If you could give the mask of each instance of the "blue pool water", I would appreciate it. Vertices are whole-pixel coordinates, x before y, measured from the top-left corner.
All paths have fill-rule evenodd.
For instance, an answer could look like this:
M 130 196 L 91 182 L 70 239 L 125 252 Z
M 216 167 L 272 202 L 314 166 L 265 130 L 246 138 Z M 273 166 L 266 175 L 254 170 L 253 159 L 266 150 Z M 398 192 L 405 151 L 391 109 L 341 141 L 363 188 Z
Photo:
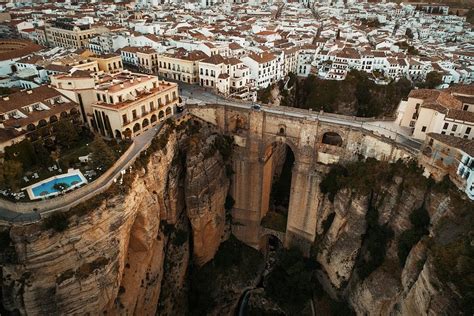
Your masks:
M 32 188 L 32 191 L 35 196 L 38 197 L 53 193 L 55 193 L 60 192 L 54 188 L 54 185 L 58 183 L 65 183 L 70 187 L 76 184 L 80 183 L 84 182 L 83 181 L 79 175 L 75 174 L 73 175 L 67 176 L 51 180 L 42 184 Z

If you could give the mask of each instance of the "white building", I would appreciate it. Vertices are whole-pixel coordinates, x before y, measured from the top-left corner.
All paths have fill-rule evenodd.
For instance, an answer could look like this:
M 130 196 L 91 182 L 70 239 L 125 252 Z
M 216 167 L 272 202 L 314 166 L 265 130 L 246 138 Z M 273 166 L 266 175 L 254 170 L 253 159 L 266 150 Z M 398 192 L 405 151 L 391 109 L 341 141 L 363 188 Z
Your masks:
M 251 54 L 241 59 L 244 64 L 250 69 L 250 78 L 255 81 L 255 86 L 258 88 L 265 88 L 270 85 L 277 81 L 277 60 L 276 56 L 271 53 L 264 52 L 259 54 Z

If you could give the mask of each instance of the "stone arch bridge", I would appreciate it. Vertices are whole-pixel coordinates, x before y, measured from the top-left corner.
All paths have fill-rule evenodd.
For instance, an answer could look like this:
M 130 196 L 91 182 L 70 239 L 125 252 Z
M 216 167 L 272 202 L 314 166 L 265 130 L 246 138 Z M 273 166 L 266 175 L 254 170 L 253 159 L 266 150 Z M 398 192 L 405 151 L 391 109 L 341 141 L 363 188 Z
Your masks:
M 362 128 L 363 124 L 354 124 L 354 118 L 339 116 L 340 123 L 325 122 L 321 116 L 307 111 L 279 107 L 252 109 L 247 105 L 191 105 L 187 107 L 191 114 L 217 126 L 224 132 L 233 136 L 237 145 L 234 153 L 233 166 L 234 172 L 231 193 L 236 202 L 232 211 L 235 224 L 232 229 L 237 238 L 258 249 L 261 236 L 268 233 L 268 229 L 263 229 L 260 224 L 268 209 L 269 197 L 274 166 L 276 162 L 278 146 L 285 145 L 293 152 L 295 159 L 292 169 L 291 185 L 286 230 L 285 234 L 274 233 L 287 246 L 295 244 L 306 249 L 314 241 L 319 218 L 319 185 L 321 178 L 321 166 L 333 163 L 354 160 L 360 155 L 388 161 L 413 157 L 417 151 L 396 140 Z

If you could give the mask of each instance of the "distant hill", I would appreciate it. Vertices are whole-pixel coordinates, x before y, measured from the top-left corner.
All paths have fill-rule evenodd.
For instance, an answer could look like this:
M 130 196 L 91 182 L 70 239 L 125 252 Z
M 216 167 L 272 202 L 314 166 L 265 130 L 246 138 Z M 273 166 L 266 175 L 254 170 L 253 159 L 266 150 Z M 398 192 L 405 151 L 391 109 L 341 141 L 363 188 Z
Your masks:
M 474 0 L 402 0 L 388 0 L 391 2 L 402 3 L 408 3 L 413 4 L 420 3 L 420 4 L 424 3 L 429 4 L 427 3 L 436 4 L 444 4 L 450 6 L 451 9 L 457 8 L 462 9 L 466 9 L 466 10 L 474 8 Z M 368 0 L 369 3 L 377 3 L 382 2 L 382 0 Z

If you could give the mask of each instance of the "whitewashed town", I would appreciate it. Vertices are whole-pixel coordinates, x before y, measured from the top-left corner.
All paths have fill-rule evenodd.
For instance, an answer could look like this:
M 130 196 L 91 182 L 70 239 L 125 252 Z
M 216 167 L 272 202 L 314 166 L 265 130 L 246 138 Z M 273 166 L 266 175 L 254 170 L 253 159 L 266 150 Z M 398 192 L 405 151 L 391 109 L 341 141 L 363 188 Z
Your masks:
M 0 0 L 0 315 L 246 315 L 305 316 L 474 315 L 474 0 Z

